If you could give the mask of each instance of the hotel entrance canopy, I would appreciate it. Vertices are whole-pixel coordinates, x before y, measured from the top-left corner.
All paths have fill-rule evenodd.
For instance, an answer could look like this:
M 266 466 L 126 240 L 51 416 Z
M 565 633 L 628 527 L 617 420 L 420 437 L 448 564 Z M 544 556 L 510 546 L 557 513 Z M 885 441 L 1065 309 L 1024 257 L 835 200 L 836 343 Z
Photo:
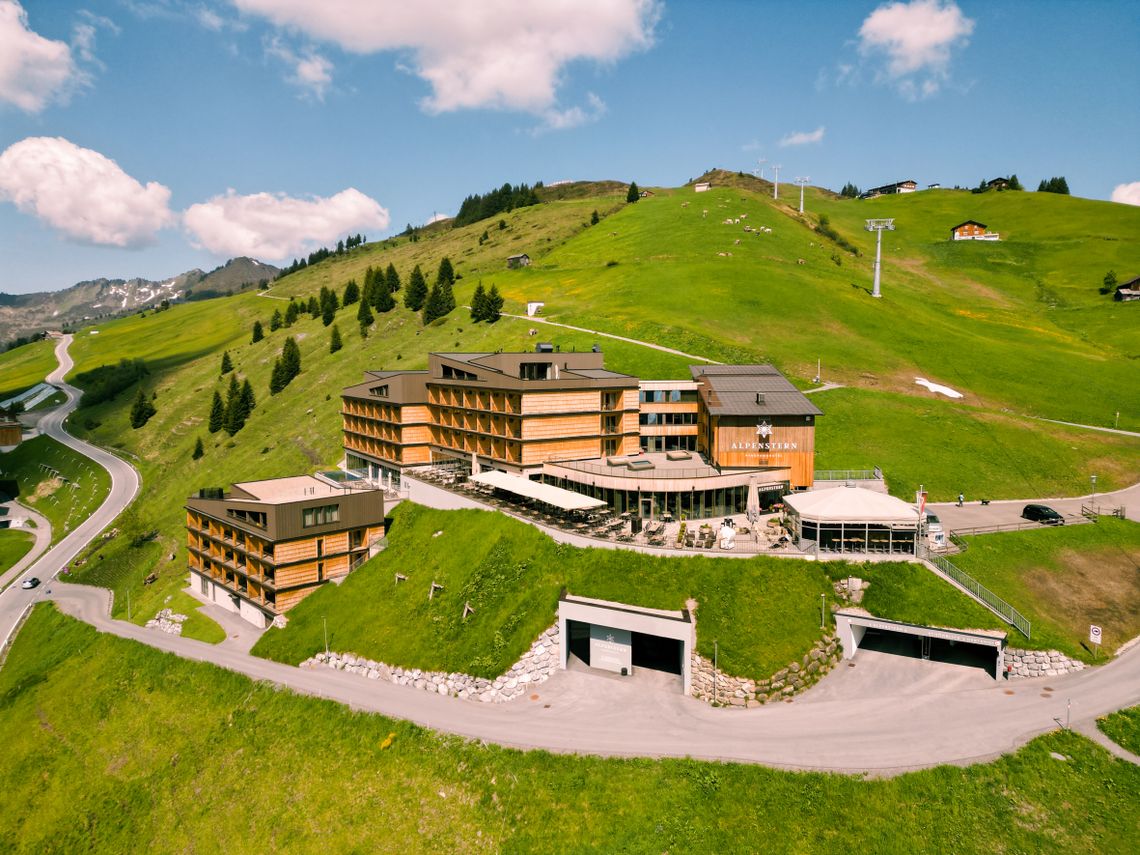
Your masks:
M 596 499 L 554 486 L 530 480 L 526 478 L 499 471 L 486 471 L 470 476 L 470 481 L 506 491 L 516 495 L 535 500 L 566 511 L 589 510 L 607 506 L 604 501 Z

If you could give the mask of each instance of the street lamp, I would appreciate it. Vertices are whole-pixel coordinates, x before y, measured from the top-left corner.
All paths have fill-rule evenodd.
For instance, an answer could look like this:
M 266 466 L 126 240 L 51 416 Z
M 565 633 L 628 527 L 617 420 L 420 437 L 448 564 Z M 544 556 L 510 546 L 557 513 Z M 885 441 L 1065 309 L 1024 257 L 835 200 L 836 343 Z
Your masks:
M 1096 512 L 1095 497 L 1096 489 L 1097 475 L 1093 473 L 1090 477 L 1091 485 L 1092 489 L 1092 493 L 1090 501 L 1094 513 Z
M 880 285 L 881 255 L 881 235 L 884 230 L 894 230 L 893 218 L 888 219 L 866 219 L 866 231 L 877 232 L 876 255 L 874 265 L 873 298 L 881 298 Z

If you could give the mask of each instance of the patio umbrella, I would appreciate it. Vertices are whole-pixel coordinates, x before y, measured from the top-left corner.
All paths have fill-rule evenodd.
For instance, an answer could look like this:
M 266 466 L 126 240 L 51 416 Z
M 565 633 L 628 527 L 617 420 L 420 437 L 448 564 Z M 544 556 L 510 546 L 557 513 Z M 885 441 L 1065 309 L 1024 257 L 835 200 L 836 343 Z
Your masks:
M 477 453 L 473 451 L 472 453 L 471 466 L 471 475 L 480 474 L 480 467 L 477 455 Z
M 750 523 L 755 524 L 760 515 L 760 505 L 758 491 L 758 482 L 756 474 L 750 476 L 748 488 L 748 495 L 746 509 L 746 516 Z

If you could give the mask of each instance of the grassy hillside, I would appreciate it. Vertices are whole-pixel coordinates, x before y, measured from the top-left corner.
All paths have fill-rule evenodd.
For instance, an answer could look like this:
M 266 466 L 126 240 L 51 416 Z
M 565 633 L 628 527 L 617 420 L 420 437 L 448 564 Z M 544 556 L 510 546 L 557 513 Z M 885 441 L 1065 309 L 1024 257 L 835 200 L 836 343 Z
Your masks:
M 13 567 L 34 545 L 34 536 L 29 532 L 16 529 L 1 529 L 0 534 L 0 574 Z
M 789 207 L 744 187 L 701 193 L 664 189 L 632 206 L 616 194 L 568 198 L 525 208 L 462 229 L 437 224 L 413 242 L 406 237 L 370 244 L 286 277 L 264 293 L 247 293 L 116 321 L 76 336 L 77 372 L 131 357 L 145 358 L 152 371 L 143 386 L 157 392 L 158 415 L 137 432 L 126 425 L 134 389 L 72 418 L 73 427 L 131 456 L 144 475 L 144 491 L 132 521 L 139 534 L 159 533 L 148 545 L 108 544 L 99 579 L 117 588 L 119 609 L 130 586 L 141 618 L 180 585 L 185 564 L 181 504 L 196 488 L 330 467 L 341 457 L 338 392 L 369 368 L 424 368 L 429 350 L 530 350 L 537 340 L 554 340 L 567 350 L 601 344 L 610 367 L 649 378 L 687 376 L 687 360 L 640 346 L 505 317 L 496 325 L 472 324 L 463 308 L 426 329 L 402 306 L 378 319 L 366 340 L 360 337 L 352 306 L 336 316 L 346 348 L 328 354 L 329 329 L 306 315 L 293 327 L 249 344 L 249 327 L 287 305 L 284 299 L 363 280 L 365 268 L 395 264 L 405 283 L 414 263 L 432 277 L 442 256 L 450 256 L 460 276 L 455 293 L 462 306 L 478 281 L 497 284 L 517 311 L 528 298 L 546 299 L 548 317 L 659 343 L 721 360 L 772 359 L 804 386 L 822 355 L 824 377 L 851 385 L 818 398 L 827 414 L 818 424 L 819 467 L 884 466 L 893 493 L 906 496 L 923 482 L 937 501 L 964 492 L 996 498 L 1079 493 L 1093 470 L 1106 490 L 1140 480 L 1140 443 L 1133 438 L 1079 431 L 1025 419 L 1023 411 L 1104 424 L 1121 399 L 1121 427 L 1140 414 L 1140 393 L 1123 352 L 1093 345 L 1054 321 L 1056 314 L 1013 274 L 981 284 L 969 272 L 929 273 L 936 252 L 944 252 L 941 220 L 974 217 L 1006 230 L 1004 217 L 973 207 L 990 199 L 954 192 L 858 203 L 809 189 L 808 210 L 829 210 L 833 226 L 866 249 L 870 236 L 857 229 L 866 211 L 883 212 L 881 202 L 912 207 L 915 218 L 889 237 L 911 242 L 889 247 L 884 301 L 867 299 L 868 259 L 852 256 L 808 228 Z M 1070 259 L 1047 226 L 1054 208 L 1092 217 L 1116 255 L 1097 256 L 1101 244 L 1092 245 L 1084 267 L 1113 263 L 1123 271 L 1140 234 L 1140 212 L 1120 206 L 1032 194 L 1006 194 L 992 203 L 1010 207 L 1027 223 L 1004 244 L 953 248 L 968 252 L 1014 247 L 1016 236 L 1054 266 Z M 246 428 L 233 438 L 204 431 L 222 348 L 230 351 L 239 376 L 250 378 L 260 403 Z M 304 373 L 278 397 L 268 396 L 269 371 L 287 333 L 297 336 L 303 353 Z M 1128 319 L 1131 306 L 1073 299 L 1069 323 L 1093 315 Z M 936 399 L 913 383 L 915 375 L 943 381 L 967 394 L 962 403 Z M 536 262 L 527 270 L 505 271 L 505 256 L 525 250 Z M 189 459 L 198 436 L 207 444 L 203 460 Z M 161 582 L 143 590 L 141 579 L 157 571 Z M 772 233 L 743 232 L 743 223 L 772 228 Z M 1070 269 L 1067 288 L 1077 294 L 1080 277 Z M 973 301 L 969 314 L 960 314 L 964 293 Z M 603 217 L 598 226 L 587 225 L 594 209 Z M 745 213 L 741 224 L 722 224 Z
M 1098 720 L 1098 727 L 1115 742 L 1135 754 L 1140 754 L 1140 707 L 1131 707 L 1112 715 L 1103 717 Z
M 11 451 L 0 456 L 0 479 L 15 479 L 19 487 L 19 501 L 46 517 L 52 525 L 52 543 L 56 543 L 83 521 L 104 501 L 110 489 L 110 478 L 106 471 L 78 453 L 47 436 L 38 436 L 21 444 Z
M 402 666 L 494 677 L 506 671 L 541 632 L 555 622 L 559 590 L 653 608 L 682 609 L 689 598 L 697 600 L 697 651 L 712 659 L 714 640 L 719 639 L 719 663 L 728 674 L 763 679 L 803 656 L 820 636 L 820 595 L 831 590 L 818 564 L 759 557 L 745 561 L 723 558 L 659 558 L 622 550 L 586 550 L 558 544 L 531 526 L 494 512 L 434 510 L 403 502 L 396 510 L 389 548 L 337 586 L 325 586 L 290 612 L 287 628 L 267 631 L 253 652 L 294 665 L 324 648 L 323 623 L 327 619 L 330 647 Z M 445 586 L 429 603 L 426 592 L 432 580 Z M 467 601 L 477 610 L 464 621 L 461 610 Z M 407 583 L 393 585 L 395 571 L 408 575 Z
M 12 808 L 0 820 L 0 848 L 7 852 L 257 852 L 729 852 L 762 848 L 778 851 L 956 852 L 1127 853 L 1140 846 L 1133 813 L 1140 796 L 1140 770 L 1072 732 L 1055 732 L 992 764 L 938 768 L 879 781 L 829 774 L 788 773 L 752 766 L 673 760 L 614 760 L 499 749 L 293 694 L 208 665 L 181 660 L 93 630 L 41 604 L 20 634 L 0 675 L 0 779 Z
M 1056 649 L 1091 663 L 1094 654 L 1088 643 L 1089 624 L 1102 626 L 1104 643 L 1100 658 L 1110 657 L 1117 648 L 1140 633 L 1140 523 L 1104 517 L 1095 525 L 1068 526 L 965 538 L 969 549 L 952 560 L 1031 619 L 1035 644 Z
M 41 382 L 57 365 L 54 355 L 55 340 L 45 340 L 25 345 L 0 354 L 0 402 Z

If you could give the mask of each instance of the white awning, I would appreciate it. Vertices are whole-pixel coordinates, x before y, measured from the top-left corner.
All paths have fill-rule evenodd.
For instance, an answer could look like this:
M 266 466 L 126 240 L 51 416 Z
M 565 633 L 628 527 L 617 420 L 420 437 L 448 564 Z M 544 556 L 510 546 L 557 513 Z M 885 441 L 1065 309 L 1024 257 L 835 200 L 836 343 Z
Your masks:
M 565 510 L 588 510 L 605 506 L 606 502 L 567 490 L 500 471 L 485 471 L 472 475 L 469 480 L 473 482 L 486 485 L 528 498 Z
M 918 525 L 918 512 L 913 506 L 895 497 L 858 487 L 836 487 L 793 494 L 784 497 L 784 502 L 802 517 L 820 522 L 831 522 Z

